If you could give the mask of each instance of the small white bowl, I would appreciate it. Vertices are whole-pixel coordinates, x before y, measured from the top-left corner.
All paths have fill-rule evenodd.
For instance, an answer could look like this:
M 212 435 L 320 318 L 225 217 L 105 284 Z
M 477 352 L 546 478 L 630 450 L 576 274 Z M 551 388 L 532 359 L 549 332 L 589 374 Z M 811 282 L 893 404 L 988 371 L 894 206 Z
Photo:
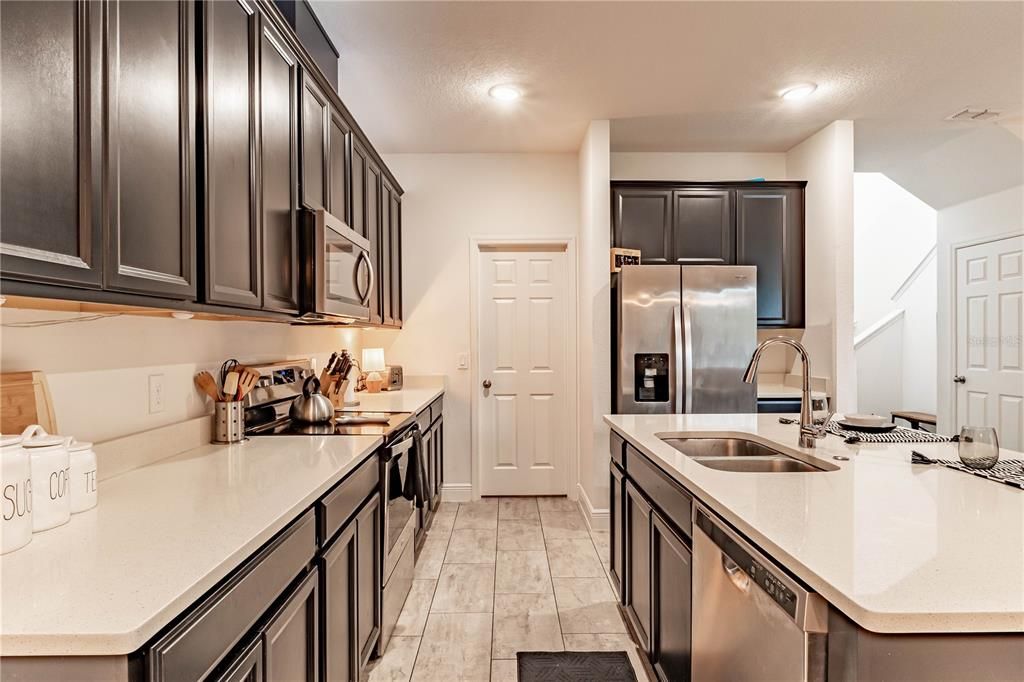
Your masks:
M 851 414 L 844 416 L 843 421 L 856 426 L 867 427 L 881 427 L 891 424 L 890 420 L 882 416 L 871 414 Z

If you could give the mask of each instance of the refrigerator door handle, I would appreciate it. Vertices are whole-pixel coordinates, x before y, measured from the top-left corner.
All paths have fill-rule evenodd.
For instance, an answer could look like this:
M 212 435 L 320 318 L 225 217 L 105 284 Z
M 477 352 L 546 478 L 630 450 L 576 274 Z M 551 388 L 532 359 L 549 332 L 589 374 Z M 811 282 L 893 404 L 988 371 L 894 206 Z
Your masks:
M 683 304 L 682 309 L 683 343 L 683 354 L 685 377 L 685 392 L 684 413 L 691 413 L 693 409 L 693 356 L 691 314 L 689 308 Z
M 673 356 L 675 390 L 673 405 L 673 413 L 684 413 L 683 404 L 683 343 L 681 313 L 681 306 L 675 306 L 673 309 L 673 347 L 674 357 Z

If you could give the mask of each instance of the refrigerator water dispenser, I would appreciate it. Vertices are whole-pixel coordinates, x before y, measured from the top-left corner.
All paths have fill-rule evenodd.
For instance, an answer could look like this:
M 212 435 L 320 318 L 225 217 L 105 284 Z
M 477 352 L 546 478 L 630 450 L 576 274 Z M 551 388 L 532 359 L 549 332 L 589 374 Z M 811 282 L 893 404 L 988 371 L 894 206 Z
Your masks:
M 669 355 L 664 353 L 651 353 L 641 354 L 634 354 L 634 377 L 635 381 L 634 394 L 636 402 L 669 402 Z

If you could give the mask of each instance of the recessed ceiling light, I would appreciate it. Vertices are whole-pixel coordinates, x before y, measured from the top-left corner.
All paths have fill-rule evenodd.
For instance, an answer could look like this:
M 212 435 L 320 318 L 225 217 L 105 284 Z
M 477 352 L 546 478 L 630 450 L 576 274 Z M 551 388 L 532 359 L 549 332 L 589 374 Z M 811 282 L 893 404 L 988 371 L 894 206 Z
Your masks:
M 806 98 L 816 91 L 818 85 L 811 83 L 805 83 L 792 86 L 784 90 L 780 95 L 784 100 L 801 100 Z
M 488 93 L 492 98 L 502 101 L 513 101 L 518 99 L 522 96 L 522 92 L 515 86 L 508 84 L 503 84 L 491 87 Z

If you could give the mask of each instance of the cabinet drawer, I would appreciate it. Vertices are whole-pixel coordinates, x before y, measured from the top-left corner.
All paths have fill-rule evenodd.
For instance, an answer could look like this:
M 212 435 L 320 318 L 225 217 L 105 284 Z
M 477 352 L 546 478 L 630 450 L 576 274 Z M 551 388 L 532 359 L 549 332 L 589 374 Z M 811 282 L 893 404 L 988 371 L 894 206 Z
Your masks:
M 375 453 L 316 503 L 318 538 L 319 546 L 324 547 L 367 498 L 370 494 L 378 489 L 380 480 L 379 459 Z
M 622 468 L 625 468 L 624 450 L 625 446 L 625 442 L 622 437 L 612 430 L 610 436 L 610 454 L 611 460 L 617 464 Z
M 309 511 L 249 560 L 237 572 L 187 615 L 185 619 L 159 640 L 148 650 L 149 678 L 169 682 L 177 680 L 195 680 L 205 678 L 225 654 L 231 650 L 313 558 L 316 550 L 315 521 L 313 513 Z
M 416 415 L 417 423 L 421 432 L 425 434 L 428 430 L 431 423 L 431 408 L 428 406 Z
M 430 415 L 431 423 L 435 422 L 442 416 L 443 404 L 443 397 L 438 397 L 430 406 Z
M 692 497 L 642 454 L 630 445 L 626 443 L 627 476 L 634 481 L 647 497 L 655 503 L 667 518 L 686 534 L 687 538 L 692 538 Z

